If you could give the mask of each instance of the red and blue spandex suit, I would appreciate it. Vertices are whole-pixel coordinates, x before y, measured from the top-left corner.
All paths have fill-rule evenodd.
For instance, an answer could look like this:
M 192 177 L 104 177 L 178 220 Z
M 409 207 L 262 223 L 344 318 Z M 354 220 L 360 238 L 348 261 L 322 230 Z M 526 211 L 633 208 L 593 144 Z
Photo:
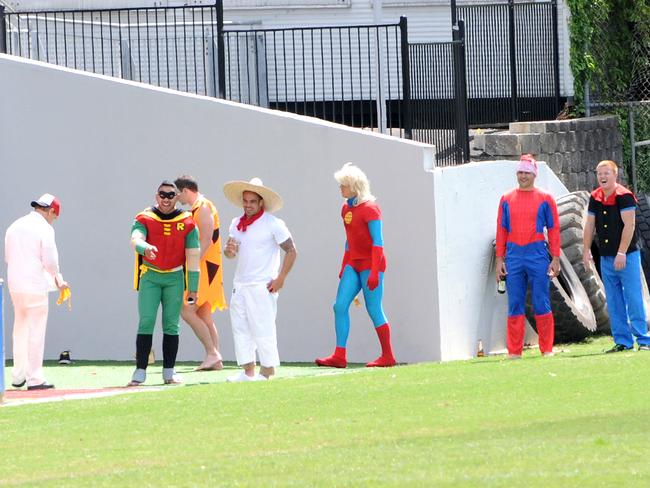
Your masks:
M 359 291 L 363 291 L 367 311 L 373 323 L 379 338 L 382 350 L 381 356 L 366 366 L 391 366 L 395 365 L 390 338 L 390 326 L 384 313 L 382 304 L 384 272 L 386 268 L 386 262 L 383 251 L 383 241 L 381 212 L 376 203 L 369 201 L 356 205 L 354 199 L 349 199 L 343 206 L 341 213 L 345 227 L 347 240 L 340 275 L 340 280 L 334 305 L 336 340 L 336 351 L 331 357 L 315 360 L 321 366 L 346 367 L 346 348 L 350 327 L 349 307 Z
M 535 188 L 528 191 L 515 189 L 503 195 L 500 201 L 497 222 L 496 255 L 505 259 L 508 300 L 507 345 L 509 354 L 518 355 L 522 353 L 525 328 L 525 303 L 527 288 L 531 286 L 532 301 L 539 338 L 539 347 L 543 353 L 552 351 L 554 336 L 554 325 L 549 293 L 550 279 L 548 275 L 549 259 L 544 233 L 546 227 L 548 235 L 548 246 L 552 255 L 556 257 L 560 255 L 560 228 L 556 203 L 552 196 Z

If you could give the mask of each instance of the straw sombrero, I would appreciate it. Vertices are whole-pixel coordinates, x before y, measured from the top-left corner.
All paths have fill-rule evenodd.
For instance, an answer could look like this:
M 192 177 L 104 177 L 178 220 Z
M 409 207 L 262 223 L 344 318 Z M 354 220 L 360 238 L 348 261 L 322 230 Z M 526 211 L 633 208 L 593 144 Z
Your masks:
M 255 177 L 248 181 L 231 181 L 224 184 L 223 190 L 226 197 L 230 202 L 241 208 L 243 204 L 242 196 L 244 191 L 248 191 L 256 193 L 260 195 L 264 202 L 264 210 L 271 213 L 281 209 L 283 205 L 283 201 L 280 195 L 273 190 L 265 186 L 260 178 Z

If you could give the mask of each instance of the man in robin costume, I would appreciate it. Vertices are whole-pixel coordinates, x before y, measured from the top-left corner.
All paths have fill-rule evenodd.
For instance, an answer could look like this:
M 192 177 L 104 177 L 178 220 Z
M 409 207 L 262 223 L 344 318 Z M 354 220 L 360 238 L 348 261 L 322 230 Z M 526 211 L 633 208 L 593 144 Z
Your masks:
M 219 215 L 213 202 L 200 193 L 196 179 L 189 175 L 181 175 L 174 182 L 179 192 L 178 201 L 182 204 L 191 206 L 192 217 L 199 230 L 200 242 L 200 277 L 198 295 L 196 306 L 184 304 L 181 314 L 183 319 L 189 324 L 205 349 L 205 356 L 203 362 L 197 367 L 199 371 L 219 370 L 223 369 L 222 357 L 219 351 L 219 336 L 213 320 L 212 315 L 217 309 L 222 310 L 227 307 L 223 287 L 222 256 Z
M 199 263 L 200 253 L 199 234 L 190 212 L 175 209 L 178 196 L 177 188 L 171 181 L 165 180 L 159 186 L 155 198 L 158 205 L 146 209 L 136 215 L 131 231 L 131 243 L 136 253 L 136 262 L 134 285 L 139 292 L 138 298 L 139 322 L 136 344 L 136 369 L 128 386 L 137 386 L 145 382 L 149 354 L 152 346 L 152 338 L 158 307 L 162 302 L 163 310 L 162 318 L 163 326 L 163 379 L 165 384 L 177 384 L 183 382 L 174 370 L 179 341 L 179 321 L 185 287 L 188 291 L 187 304 L 196 303 L 199 280 Z

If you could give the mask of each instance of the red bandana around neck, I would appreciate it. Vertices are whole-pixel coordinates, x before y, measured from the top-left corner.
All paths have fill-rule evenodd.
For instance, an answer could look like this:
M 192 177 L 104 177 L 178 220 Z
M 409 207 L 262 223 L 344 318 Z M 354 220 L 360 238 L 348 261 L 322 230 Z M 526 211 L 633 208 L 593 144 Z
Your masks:
M 242 232 L 246 232 L 247 227 L 251 225 L 263 215 L 264 209 L 262 208 L 259 212 L 249 217 L 245 213 L 240 219 L 237 225 L 237 229 Z

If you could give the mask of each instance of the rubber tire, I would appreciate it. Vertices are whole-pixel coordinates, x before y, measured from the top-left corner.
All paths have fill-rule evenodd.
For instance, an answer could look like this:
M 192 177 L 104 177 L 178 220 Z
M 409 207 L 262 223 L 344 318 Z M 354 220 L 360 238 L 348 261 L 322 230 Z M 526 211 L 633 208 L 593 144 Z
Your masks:
M 640 250 L 641 248 L 641 262 L 646 281 L 650 281 L 650 203 L 648 194 L 641 194 L 637 196 L 638 202 L 636 213 L 636 226 L 635 224 Z
M 572 265 L 565 253 L 561 251 L 560 259 L 561 271 L 560 275 L 551 281 L 550 288 L 551 307 L 555 321 L 555 343 L 579 342 L 595 332 L 597 327 L 593 310 L 589 298 Z M 526 316 L 533 329 L 537 330 L 529 290 L 526 302 Z
M 598 333 L 610 333 L 610 323 L 604 286 L 599 275 L 599 254 L 597 244 L 592 245 L 592 254 L 597 267 L 585 268 L 583 261 L 583 232 L 586 221 L 587 212 L 590 195 L 588 191 L 577 191 L 564 196 L 557 199 L 557 203 L 561 232 L 561 246 L 584 288 L 589 298 L 596 320 Z
M 650 194 L 641 194 L 637 196 L 638 203 L 636 213 L 635 229 L 636 229 L 641 259 L 641 264 L 643 272 L 642 279 L 642 285 L 644 300 L 646 308 L 646 321 L 650 331 L 650 293 L 647 282 L 650 281 Z

